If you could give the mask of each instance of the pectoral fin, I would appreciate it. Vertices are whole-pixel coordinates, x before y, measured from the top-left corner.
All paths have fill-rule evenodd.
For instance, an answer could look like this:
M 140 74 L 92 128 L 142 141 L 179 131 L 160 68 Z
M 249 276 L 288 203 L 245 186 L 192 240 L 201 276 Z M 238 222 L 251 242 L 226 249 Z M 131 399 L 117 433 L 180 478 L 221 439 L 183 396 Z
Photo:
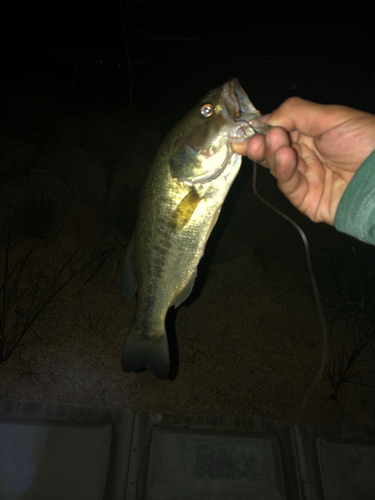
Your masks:
M 198 194 L 195 189 L 191 189 L 187 195 L 182 199 L 174 212 L 168 224 L 170 229 L 174 232 L 179 232 L 187 225 L 191 218 L 198 205 L 202 199 Z

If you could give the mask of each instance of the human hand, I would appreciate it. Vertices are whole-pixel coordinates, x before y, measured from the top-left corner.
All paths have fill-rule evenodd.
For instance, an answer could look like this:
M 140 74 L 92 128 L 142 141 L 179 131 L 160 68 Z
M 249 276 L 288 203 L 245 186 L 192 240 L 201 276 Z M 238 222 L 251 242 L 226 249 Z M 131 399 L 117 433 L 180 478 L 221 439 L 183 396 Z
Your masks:
M 236 153 L 247 156 L 252 160 L 269 169 L 278 181 L 278 187 L 297 208 L 315 222 L 324 222 L 333 225 L 337 208 L 345 190 L 355 173 L 363 162 L 375 148 L 375 115 L 339 105 L 322 105 L 296 97 L 288 99 L 270 115 L 266 123 L 274 127 L 265 135 L 256 134 L 244 143 L 233 143 L 232 148 Z

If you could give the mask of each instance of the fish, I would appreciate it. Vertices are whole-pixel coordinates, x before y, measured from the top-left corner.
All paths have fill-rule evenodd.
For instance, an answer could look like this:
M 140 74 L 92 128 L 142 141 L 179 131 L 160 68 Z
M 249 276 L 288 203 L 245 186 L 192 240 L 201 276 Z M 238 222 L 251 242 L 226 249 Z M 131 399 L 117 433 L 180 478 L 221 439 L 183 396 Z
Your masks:
M 262 115 L 252 104 L 237 78 L 233 78 L 221 86 L 208 92 L 170 131 L 160 146 L 145 180 L 141 195 L 135 230 L 125 254 L 121 279 L 121 289 L 126 298 L 131 301 L 136 297 L 136 309 L 125 339 L 121 364 L 124 372 L 139 372 L 147 369 L 161 380 L 167 379 L 170 369 L 170 358 L 165 323 L 166 314 L 172 305 L 176 308 L 188 298 L 193 288 L 197 275 L 197 267 L 203 255 L 207 241 L 217 221 L 224 201 L 241 165 L 241 156 L 233 152 L 231 143 L 242 142 L 256 133 L 266 134 L 270 127 L 257 119 Z

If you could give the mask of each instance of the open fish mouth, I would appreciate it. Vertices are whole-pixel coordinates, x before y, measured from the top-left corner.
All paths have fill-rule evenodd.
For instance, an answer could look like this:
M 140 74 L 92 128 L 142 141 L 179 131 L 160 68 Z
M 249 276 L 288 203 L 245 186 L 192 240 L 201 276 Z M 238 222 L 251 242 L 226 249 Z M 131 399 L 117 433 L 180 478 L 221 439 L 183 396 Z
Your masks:
M 217 141 L 210 144 L 205 148 L 196 148 L 190 141 L 185 148 L 185 155 L 195 157 L 199 162 L 200 166 L 198 175 L 184 180 L 187 185 L 191 185 L 210 182 L 220 177 L 229 164 L 236 159 L 231 157 L 236 156 L 233 152 L 231 145 L 232 142 L 242 143 L 257 133 L 267 133 L 270 127 L 259 121 L 261 114 L 254 106 L 240 84 L 238 78 L 232 78 L 219 89 L 222 97 L 220 104 L 215 110 L 214 114 L 216 113 L 224 119 L 226 123 L 223 127 L 223 132 Z
M 249 99 L 245 91 L 244 91 L 237 78 L 233 78 L 222 86 L 222 90 L 223 98 L 230 113 L 233 119 L 237 119 L 244 115 L 253 114 L 253 117 L 260 116 L 260 112 L 255 108 Z
M 257 110 L 250 100 L 240 84 L 238 78 L 232 78 L 230 81 L 223 85 L 223 94 L 228 110 L 231 115 L 234 122 L 242 124 L 233 130 L 230 138 L 232 142 L 242 142 L 256 133 L 266 134 L 271 127 L 258 120 L 261 115 L 260 110 Z

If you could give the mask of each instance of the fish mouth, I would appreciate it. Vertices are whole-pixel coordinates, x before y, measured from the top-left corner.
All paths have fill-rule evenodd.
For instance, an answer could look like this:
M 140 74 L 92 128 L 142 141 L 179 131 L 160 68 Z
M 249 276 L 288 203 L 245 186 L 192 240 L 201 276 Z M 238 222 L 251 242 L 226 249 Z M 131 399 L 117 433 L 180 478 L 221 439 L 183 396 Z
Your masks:
M 239 125 L 231 129 L 230 138 L 230 142 L 242 142 L 256 133 L 266 134 L 270 127 L 262 122 L 258 121 L 261 114 L 254 106 L 243 89 L 238 79 L 235 77 L 224 84 L 222 89 L 228 112 L 234 122 Z
M 223 94 L 228 110 L 234 120 L 246 115 L 254 118 L 260 116 L 260 112 L 255 108 L 249 99 L 246 93 L 243 89 L 238 79 L 239 78 L 234 77 L 223 85 Z

